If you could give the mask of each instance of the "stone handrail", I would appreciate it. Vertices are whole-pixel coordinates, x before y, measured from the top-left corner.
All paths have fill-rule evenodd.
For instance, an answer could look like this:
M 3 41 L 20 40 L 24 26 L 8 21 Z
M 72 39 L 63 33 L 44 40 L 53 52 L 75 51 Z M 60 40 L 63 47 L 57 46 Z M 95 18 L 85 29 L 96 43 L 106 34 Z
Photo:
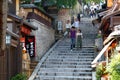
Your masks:
M 97 56 L 93 61 L 91 64 L 92 64 L 92 67 L 95 67 L 98 62 L 97 62 L 101 57 L 104 53 L 114 40 L 114 39 L 111 41 L 106 45 L 104 47 Z

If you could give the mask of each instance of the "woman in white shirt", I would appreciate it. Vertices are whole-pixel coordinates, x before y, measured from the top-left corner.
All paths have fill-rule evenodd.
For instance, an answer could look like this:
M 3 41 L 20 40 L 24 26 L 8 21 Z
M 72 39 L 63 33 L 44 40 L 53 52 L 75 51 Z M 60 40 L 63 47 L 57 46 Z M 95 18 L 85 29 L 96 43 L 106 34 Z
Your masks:
M 71 25 L 69 20 L 67 20 L 66 25 L 66 31 L 65 33 L 68 37 L 68 33 L 70 32 Z
M 74 24 L 73 22 L 72 26 L 75 26 L 76 29 L 79 29 L 80 25 L 80 23 L 78 19 L 76 17 Z

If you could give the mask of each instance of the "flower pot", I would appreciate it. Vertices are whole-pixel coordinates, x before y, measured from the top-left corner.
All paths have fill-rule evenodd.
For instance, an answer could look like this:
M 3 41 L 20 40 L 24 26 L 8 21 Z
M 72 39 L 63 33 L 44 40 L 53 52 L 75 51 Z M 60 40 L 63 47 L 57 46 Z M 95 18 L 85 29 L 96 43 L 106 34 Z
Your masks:
M 104 74 L 103 76 L 102 74 L 101 80 L 108 80 L 108 74 Z

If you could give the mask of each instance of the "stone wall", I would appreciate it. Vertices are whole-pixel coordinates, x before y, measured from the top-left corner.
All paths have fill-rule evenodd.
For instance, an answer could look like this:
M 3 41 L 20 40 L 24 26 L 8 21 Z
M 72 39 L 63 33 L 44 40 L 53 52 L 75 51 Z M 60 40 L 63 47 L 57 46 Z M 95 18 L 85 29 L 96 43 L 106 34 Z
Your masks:
M 72 17 L 76 18 L 78 14 L 78 12 L 79 14 L 82 9 L 81 5 L 77 2 L 76 6 L 72 9 L 66 8 L 60 9 L 58 13 L 58 17 L 57 21 L 62 21 L 62 27 L 64 32 L 65 30 L 65 25 L 67 20 L 71 20 L 71 16 Z
M 65 25 L 67 20 L 71 20 L 70 9 L 67 8 L 59 10 L 58 15 L 58 21 L 62 21 L 62 28 L 64 32 L 65 30 Z
M 53 28 L 50 27 L 52 26 L 47 26 L 41 23 L 36 20 L 32 19 L 33 20 L 30 20 L 31 22 L 34 26 L 38 27 L 38 30 L 32 32 L 33 36 L 34 34 L 36 38 L 36 60 L 39 60 L 51 46 L 55 41 L 55 34 L 54 36 L 55 32 Z

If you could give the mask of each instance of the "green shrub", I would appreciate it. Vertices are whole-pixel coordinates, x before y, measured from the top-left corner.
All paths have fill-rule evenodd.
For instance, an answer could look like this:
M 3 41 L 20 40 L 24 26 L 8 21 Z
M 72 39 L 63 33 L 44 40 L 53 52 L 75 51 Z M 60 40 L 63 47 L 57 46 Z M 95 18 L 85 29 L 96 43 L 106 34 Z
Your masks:
M 103 75 L 108 73 L 106 70 L 106 62 L 102 62 L 98 64 L 96 68 L 96 78 L 97 80 L 101 80 L 101 78 Z M 104 65 L 104 63 L 105 63 L 105 64 Z
M 111 80 L 116 80 L 120 79 L 120 54 L 119 53 L 115 55 L 111 58 L 111 61 L 108 66 L 108 71 L 110 72 Z
M 27 76 L 24 74 L 18 74 L 14 76 L 10 79 L 13 80 L 27 80 Z
M 103 36 L 101 34 L 97 34 L 96 38 L 101 38 Z

